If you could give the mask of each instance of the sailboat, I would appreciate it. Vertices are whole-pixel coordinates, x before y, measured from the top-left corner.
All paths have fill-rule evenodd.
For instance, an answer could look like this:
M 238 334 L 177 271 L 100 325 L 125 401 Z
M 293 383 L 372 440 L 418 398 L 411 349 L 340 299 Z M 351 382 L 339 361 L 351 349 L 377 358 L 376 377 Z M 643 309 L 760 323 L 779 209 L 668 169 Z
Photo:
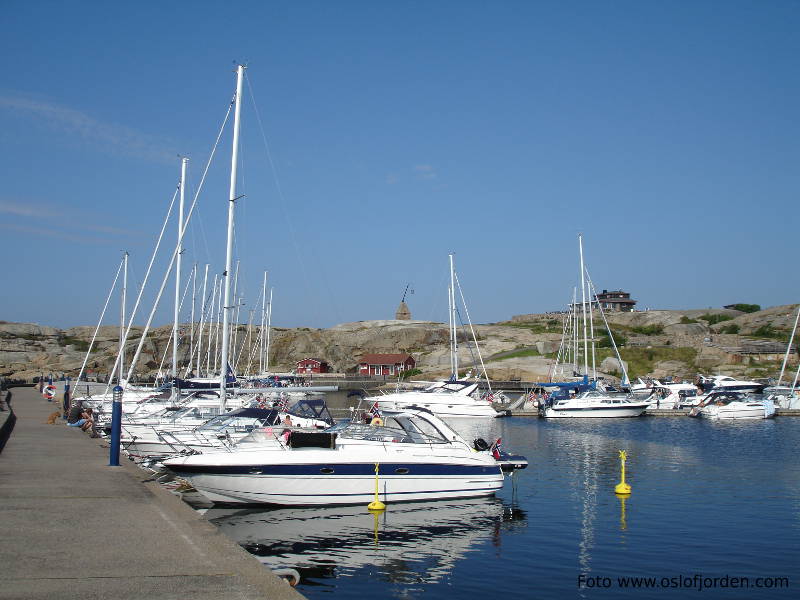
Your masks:
M 485 398 L 479 394 L 479 382 L 458 380 L 458 348 L 455 287 L 456 281 L 453 257 L 450 253 L 450 285 L 448 290 L 451 374 L 448 380 L 435 382 L 420 390 L 401 391 L 367 399 L 376 403 L 381 410 L 387 409 L 398 410 L 414 407 L 421 407 L 440 417 L 491 417 L 506 416 L 506 411 L 500 412 L 494 408 L 490 395 Z
M 588 305 L 588 318 L 586 293 L 587 287 L 587 272 L 584 265 L 582 235 L 578 234 L 579 244 L 581 279 L 581 305 L 580 309 L 573 304 L 575 323 L 574 332 L 577 337 L 579 315 L 576 310 L 581 310 L 582 316 L 583 344 L 583 383 L 553 384 L 563 393 L 559 396 L 551 395 L 543 407 L 541 414 L 546 418 L 603 418 L 636 417 L 642 415 L 650 403 L 627 396 L 611 395 L 597 389 L 596 369 L 594 369 L 594 328 L 592 314 L 592 307 L 595 302 L 605 321 L 600 303 L 596 301 L 596 294 L 589 278 L 590 298 Z M 591 336 L 592 342 L 592 356 L 594 380 L 589 384 L 588 343 Z M 574 359 L 577 367 L 579 350 L 576 337 Z M 623 379 L 627 380 L 627 374 L 623 372 Z M 587 333 L 587 324 L 591 331 Z M 609 328 L 609 335 L 614 342 Z

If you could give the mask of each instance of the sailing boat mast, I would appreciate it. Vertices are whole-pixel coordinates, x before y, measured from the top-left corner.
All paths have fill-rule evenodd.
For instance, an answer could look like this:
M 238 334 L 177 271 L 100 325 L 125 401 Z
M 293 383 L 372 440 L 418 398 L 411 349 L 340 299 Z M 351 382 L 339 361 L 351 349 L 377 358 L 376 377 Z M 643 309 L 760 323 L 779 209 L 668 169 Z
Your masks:
M 174 381 L 177 377 L 178 347 L 178 329 L 180 302 L 181 263 L 183 250 L 182 245 L 184 219 L 184 209 L 186 178 L 186 171 L 188 158 L 183 157 L 181 163 L 181 176 L 178 221 L 178 243 L 181 244 L 177 251 L 175 266 L 175 295 L 174 310 L 172 360 L 172 369 L 171 373 Z
M 126 308 L 128 259 L 129 255 L 125 250 L 123 258 L 123 281 L 121 293 L 120 326 L 120 343 L 119 347 L 120 363 L 119 378 L 121 381 L 124 366 L 125 354 L 124 348 L 125 342 L 125 330 Z
M 222 275 L 224 289 L 223 322 L 220 379 L 220 396 L 221 410 L 225 410 L 227 375 L 227 368 L 229 349 L 229 338 L 228 333 L 230 321 L 230 274 L 232 265 L 234 225 L 237 173 L 242 87 L 243 81 L 244 65 L 237 65 L 237 81 L 235 99 L 234 121 L 231 162 L 231 169 L 228 214 L 226 256 L 225 269 Z
M 584 271 L 583 251 L 582 242 L 582 234 L 579 234 L 579 250 L 580 258 L 581 280 L 581 285 L 582 291 L 581 296 L 582 300 L 583 334 L 584 370 L 584 374 L 588 376 L 588 348 L 587 325 L 586 302 L 586 295 Z
M 454 264 L 453 253 L 449 254 L 450 272 L 449 302 L 450 314 L 450 329 L 451 351 L 451 380 L 458 380 L 458 348 L 456 326 L 457 328 L 455 298 L 454 287 L 455 289 Z

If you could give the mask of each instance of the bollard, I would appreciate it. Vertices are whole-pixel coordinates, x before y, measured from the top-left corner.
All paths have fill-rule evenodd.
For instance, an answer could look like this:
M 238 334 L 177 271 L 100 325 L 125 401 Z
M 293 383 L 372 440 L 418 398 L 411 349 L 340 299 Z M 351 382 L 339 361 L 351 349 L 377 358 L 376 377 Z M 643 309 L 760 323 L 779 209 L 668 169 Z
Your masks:
M 70 408 L 70 379 L 71 378 L 67 377 L 65 383 L 65 387 L 63 399 L 63 418 L 65 421 L 68 417 L 68 413 Z
M 123 388 L 117 384 L 112 391 L 112 425 L 110 449 L 110 459 L 109 466 L 120 466 L 119 460 L 121 432 L 122 402 Z

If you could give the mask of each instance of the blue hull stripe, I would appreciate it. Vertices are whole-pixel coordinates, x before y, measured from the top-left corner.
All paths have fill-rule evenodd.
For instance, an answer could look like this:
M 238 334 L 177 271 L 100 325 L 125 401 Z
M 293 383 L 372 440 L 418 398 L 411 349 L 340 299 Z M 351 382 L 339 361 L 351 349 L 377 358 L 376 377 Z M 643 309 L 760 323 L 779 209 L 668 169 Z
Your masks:
M 197 465 L 182 464 L 171 467 L 172 471 L 179 474 L 239 475 L 243 474 L 293 476 L 330 475 L 337 476 L 375 476 L 375 463 L 351 463 L 349 464 L 305 464 Z M 379 467 L 379 475 L 388 476 L 470 476 L 493 475 L 501 473 L 499 464 L 493 465 L 480 465 L 476 466 L 451 464 L 424 464 L 381 463 Z

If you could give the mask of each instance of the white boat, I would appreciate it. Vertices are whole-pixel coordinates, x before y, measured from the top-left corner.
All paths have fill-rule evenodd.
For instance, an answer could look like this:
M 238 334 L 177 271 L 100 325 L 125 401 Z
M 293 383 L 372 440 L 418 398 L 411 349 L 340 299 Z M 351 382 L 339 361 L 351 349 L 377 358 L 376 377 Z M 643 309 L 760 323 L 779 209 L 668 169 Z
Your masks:
M 369 425 L 351 422 L 322 432 L 294 432 L 286 441 L 275 428 L 255 431 L 232 450 L 169 459 L 163 464 L 178 476 L 189 481 L 193 487 L 212 502 L 299 505 L 367 504 L 375 498 L 377 474 L 380 501 L 387 502 L 463 498 L 493 495 L 503 484 L 503 469 L 485 442 L 475 449 L 431 412 L 423 409 L 411 409 L 401 412 L 384 412 L 381 424 L 375 420 Z
M 709 419 L 763 419 L 773 417 L 775 413 L 775 409 L 773 400 L 733 391 L 719 391 L 708 394 L 700 404 L 691 410 L 690 416 L 697 416 Z
M 623 396 L 610 395 L 594 390 L 589 390 L 572 397 L 558 400 L 544 408 L 544 417 L 549 418 L 607 418 L 636 417 L 641 416 L 650 403 Z
M 649 403 L 647 410 L 674 409 L 685 408 L 695 406 L 701 401 L 701 397 L 697 395 L 698 390 L 695 385 L 687 383 L 659 383 L 650 388 L 650 394 L 643 400 Z
M 376 402 L 381 410 L 402 410 L 412 407 L 422 407 L 443 418 L 454 417 L 496 417 L 505 415 L 494 408 L 492 401 L 481 397 L 475 397 L 478 393 L 478 383 L 465 381 L 444 381 L 434 383 L 421 390 L 397 392 L 365 399 Z
M 739 380 L 729 376 L 717 375 L 711 377 L 699 376 L 698 381 L 698 385 L 707 393 L 714 391 L 730 391 L 749 392 L 759 394 L 766 388 L 766 384 L 751 381 Z
M 122 444 L 132 458 L 162 457 L 182 453 L 198 453 L 233 445 L 257 428 L 281 425 L 289 417 L 292 428 L 326 428 L 335 424 L 323 399 L 312 399 L 299 401 L 287 408 L 262 408 L 257 404 L 241 407 L 220 415 L 218 401 L 213 404 L 196 405 L 186 408 L 173 422 L 161 423 L 145 423 L 141 425 L 124 425 L 122 429 Z M 235 402 L 236 398 L 229 398 L 228 403 Z

